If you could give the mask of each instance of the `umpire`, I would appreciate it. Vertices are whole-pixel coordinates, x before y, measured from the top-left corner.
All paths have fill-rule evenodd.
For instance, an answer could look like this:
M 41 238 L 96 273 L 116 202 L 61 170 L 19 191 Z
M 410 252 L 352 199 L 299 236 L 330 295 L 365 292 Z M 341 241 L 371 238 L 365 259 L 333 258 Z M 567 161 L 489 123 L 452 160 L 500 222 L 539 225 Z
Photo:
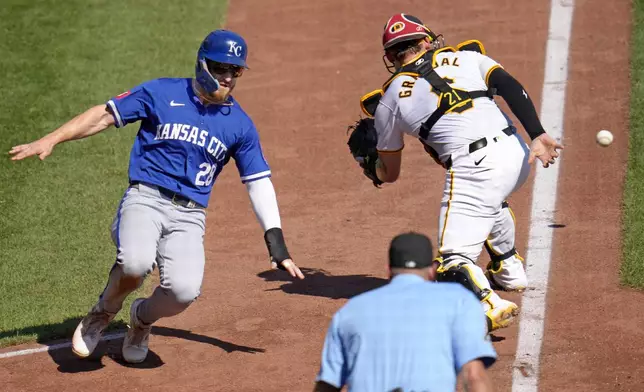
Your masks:
M 389 247 L 390 283 L 350 299 L 333 317 L 326 336 L 314 392 L 339 391 L 346 385 L 349 391 L 413 391 L 418 392 L 455 391 L 459 374 L 468 392 L 487 392 L 493 390 L 485 369 L 496 361 L 496 353 L 487 336 L 487 328 L 479 300 L 460 284 L 427 282 L 435 279 L 437 264 L 433 260 L 433 252 L 431 240 L 422 234 L 411 232 L 395 236 Z

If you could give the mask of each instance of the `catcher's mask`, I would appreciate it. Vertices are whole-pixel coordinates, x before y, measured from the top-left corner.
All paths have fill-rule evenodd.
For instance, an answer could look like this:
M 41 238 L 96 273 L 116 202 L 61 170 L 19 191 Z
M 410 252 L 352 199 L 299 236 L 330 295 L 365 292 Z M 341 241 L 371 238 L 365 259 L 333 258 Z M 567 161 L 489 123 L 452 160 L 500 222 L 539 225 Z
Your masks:
M 430 29 L 418 18 L 408 14 L 400 13 L 392 16 L 385 25 L 382 38 L 382 42 L 385 53 L 382 58 L 385 66 L 390 73 L 394 73 L 395 67 L 394 63 L 398 53 L 404 51 L 417 44 L 422 40 L 427 40 L 431 45 L 433 51 L 444 46 L 444 41 L 441 34 L 436 34 Z
M 210 95 L 219 89 L 219 83 L 214 75 L 218 74 L 222 74 L 230 71 L 234 77 L 239 77 L 247 67 L 246 61 L 247 57 L 247 45 L 244 39 L 238 34 L 228 30 L 219 29 L 212 32 L 204 39 L 198 51 L 195 70 L 197 83 Z

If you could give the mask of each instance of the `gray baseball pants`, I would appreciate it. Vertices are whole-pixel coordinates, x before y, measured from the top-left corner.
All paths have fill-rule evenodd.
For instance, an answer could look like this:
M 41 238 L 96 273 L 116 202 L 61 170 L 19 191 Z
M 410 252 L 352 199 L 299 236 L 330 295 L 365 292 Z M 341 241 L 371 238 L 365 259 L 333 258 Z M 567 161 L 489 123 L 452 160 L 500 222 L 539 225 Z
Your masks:
M 117 313 L 122 307 L 125 298 L 142 284 L 145 278 L 157 265 L 159 269 L 160 282 L 151 296 L 139 306 L 137 315 L 142 323 L 151 324 L 163 317 L 173 316 L 183 311 L 199 296 L 204 272 L 205 258 L 203 240 L 205 229 L 205 210 L 200 208 L 189 208 L 178 205 L 158 191 L 157 187 L 142 184 L 138 184 L 128 188 L 119 206 L 111 228 L 112 238 L 117 249 L 116 261 L 110 273 L 108 283 L 99 298 L 97 310 Z

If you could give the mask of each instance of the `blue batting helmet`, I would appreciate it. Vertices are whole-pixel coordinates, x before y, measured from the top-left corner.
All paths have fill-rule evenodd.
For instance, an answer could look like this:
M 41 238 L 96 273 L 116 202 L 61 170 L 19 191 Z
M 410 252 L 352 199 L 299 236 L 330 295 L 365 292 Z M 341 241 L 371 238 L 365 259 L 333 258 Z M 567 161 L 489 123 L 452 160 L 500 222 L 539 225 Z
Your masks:
M 204 39 L 198 51 L 196 66 L 196 81 L 209 93 L 216 91 L 219 87 L 219 83 L 208 70 L 206 60 L 248 68 L 246 63 L 247 55 L 247 45 L 244 39 L 238 34 L 228 30 L 219 29 L 212 32 Z

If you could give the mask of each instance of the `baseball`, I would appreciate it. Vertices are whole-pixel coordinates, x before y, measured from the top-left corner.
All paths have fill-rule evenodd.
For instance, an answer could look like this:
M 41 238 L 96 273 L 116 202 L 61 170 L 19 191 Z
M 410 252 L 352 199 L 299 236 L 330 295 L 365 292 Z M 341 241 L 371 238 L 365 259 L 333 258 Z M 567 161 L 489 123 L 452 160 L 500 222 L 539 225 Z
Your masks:
M 609 146 L 613 141 L 613 135 L 610 131 L 606 130 L 602 130 L 598 132 L 596 136 L 596 140 L 598 144 L 604 147 Z

